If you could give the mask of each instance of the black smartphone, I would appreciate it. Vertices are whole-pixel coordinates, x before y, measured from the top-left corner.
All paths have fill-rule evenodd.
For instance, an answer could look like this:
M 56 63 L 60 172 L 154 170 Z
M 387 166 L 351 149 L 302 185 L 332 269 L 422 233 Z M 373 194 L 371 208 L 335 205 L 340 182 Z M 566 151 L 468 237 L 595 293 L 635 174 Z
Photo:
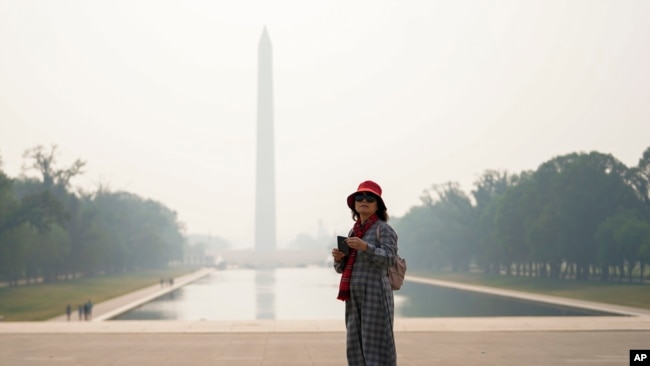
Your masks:
M 344 236 L 337 236 L 337 239 L 338 249 L 344 253 L 345 255 L 349 255 L 349 247 L 345 241 L 348 238 Z

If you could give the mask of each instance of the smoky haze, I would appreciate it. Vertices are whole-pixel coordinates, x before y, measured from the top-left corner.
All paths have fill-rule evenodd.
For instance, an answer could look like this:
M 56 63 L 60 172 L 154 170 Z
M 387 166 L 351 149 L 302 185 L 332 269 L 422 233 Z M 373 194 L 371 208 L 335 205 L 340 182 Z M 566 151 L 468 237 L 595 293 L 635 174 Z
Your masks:
M 278 247 L 285 247 L 301 233 L 346 233 L 352 222 L 344 199 L 362 180 L 373 179 L 382 185 L 390 215 L 400 216 L 419 203 L 422 192 L 433 184 L 454 181 L 469 191 L 477 177 L 486 169 L 531 170 L 555 156 L 578 151 L 610 153 L 627 165 L 635 165 L 648 144 L 650 133 L 650 50 L 648 46 L 650 1 L 404 1 L 164 1 L 35 1 L 29 2 L 0 0 L 0 153 L 4 171 L 12 177 L 20 175 L 24 151 L 39 144 L 58 144 L 63 166 L 77 158 L 87 161 L 85 174 L 72 182 L 91 191 L 101 184 L 159 201 L 176 211 L 189 232 L 223 237 L 239 248 L 252 248 L 254 235 L 257 45 L 265 25 L 273 42 L 273 65 Z

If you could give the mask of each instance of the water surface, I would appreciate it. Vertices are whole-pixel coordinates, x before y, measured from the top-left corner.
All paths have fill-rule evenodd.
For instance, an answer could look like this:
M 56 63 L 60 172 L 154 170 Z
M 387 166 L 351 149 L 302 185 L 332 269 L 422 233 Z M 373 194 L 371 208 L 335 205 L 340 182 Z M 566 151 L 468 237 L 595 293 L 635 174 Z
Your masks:
M 268 270 L 239 269 L 219 271 L 116 317 L 114 320 L 241 320 L 272 319 L 282 320 L 335 319 L 340 320 L 344 318 L 344 303 L 336 299 L 340 275 L 329 268 L 287 268 Z M 394 292 L 396 308 L 395 317 L 485 317 L 508 316 L 578 316 L 617 315 L 589 310 L 527 301 L 505 297 L 416 283 L 405 282 L 401 290 Z

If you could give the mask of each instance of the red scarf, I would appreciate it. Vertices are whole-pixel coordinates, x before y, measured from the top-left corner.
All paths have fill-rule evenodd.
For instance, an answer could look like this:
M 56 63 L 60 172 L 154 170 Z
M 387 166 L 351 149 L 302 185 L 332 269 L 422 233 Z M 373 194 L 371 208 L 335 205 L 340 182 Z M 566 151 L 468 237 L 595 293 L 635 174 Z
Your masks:
M 356 249 L 350 248 L 350 252 L 344 269 L 342 275 L 339 288 L 339 293 L 337 299 L 344 301 L 350 300 L 350 281 L 352 273 L 352 269 L 356 259 L 357 251 Z M 355 237 L 362 238 L 366 232 L 378 219 L 378 215 L 374 214 L 368 218 L 365 223 L 361 223 L 360 219 L 357 220 L 352 230 L 350 237 Z

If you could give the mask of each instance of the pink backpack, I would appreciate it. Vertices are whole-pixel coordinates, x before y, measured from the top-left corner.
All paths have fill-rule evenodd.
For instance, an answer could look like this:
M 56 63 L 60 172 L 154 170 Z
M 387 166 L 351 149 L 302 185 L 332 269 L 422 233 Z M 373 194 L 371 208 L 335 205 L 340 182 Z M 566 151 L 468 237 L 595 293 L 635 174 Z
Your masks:
M 402 258 L 396 254 L 396 257 L 394 265 L 388 268 L 388 274 L 392 290 L 399 290 L 403 283 L 407 267 L 406 260 Z
M 391 286 L 391 289 L 395 291 L 400 289 L 403 284 L 407 267 L 406 260 L 401 257 L 396 253 L 396 256 L 394 264 L 388 268 L 388 275 Z M 377 228 L 377 236 L 378 242 L 380 242 L 379 231 L 379 225 Z

